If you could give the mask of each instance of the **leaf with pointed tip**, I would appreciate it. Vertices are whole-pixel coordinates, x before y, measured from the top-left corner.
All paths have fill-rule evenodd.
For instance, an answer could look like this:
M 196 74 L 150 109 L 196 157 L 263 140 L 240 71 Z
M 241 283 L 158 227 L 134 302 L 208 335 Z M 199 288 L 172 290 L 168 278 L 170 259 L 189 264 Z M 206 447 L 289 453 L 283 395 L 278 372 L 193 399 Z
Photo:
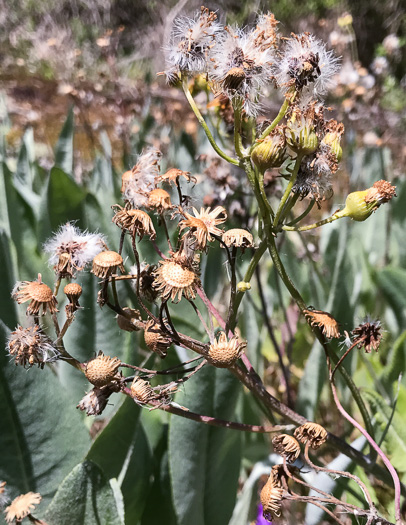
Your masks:
M 62 128 L 55 150 L 55 166 L 57 166 L 66 173 L 72 175 L 73 173 L 73 146 L 74 124 L 74 112 L 72 106 L 69 111 L 65 122 Z
M 62 483 L 47 510 L 44 518 L 48 525 L 123 525 L 118 512 L 114 491 L 98 466 L 88 460 L 75 467 Z

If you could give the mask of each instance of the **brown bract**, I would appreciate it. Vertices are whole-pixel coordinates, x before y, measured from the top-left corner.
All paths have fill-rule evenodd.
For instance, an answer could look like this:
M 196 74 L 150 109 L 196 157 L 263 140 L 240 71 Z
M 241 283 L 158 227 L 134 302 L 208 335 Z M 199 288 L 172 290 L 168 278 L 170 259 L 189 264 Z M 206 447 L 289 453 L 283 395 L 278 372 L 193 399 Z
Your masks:
M 159 175 L 156 180 L 157 183 L 166 182 L 175 185 L 180 177 L 186 178 L 187 182 L 191 182 L 195 183 L 197 182 L 196 178 L 191 176 L 190 172 L 186 172 L 175 168 L 171 168 L 164 174 Z
M 162 189 L 158 188 L 151 191 L 148 195 L 148 207 L 157 209 L 161 213 L 166 210 L 172 208 L 172 205 L 169 193 Z
M 281 434 L 274 437 L 272 441 L 273 446 L 275 452 L 279 454 L 284 458 L 290 463 L 292 463 L 299 457 L 300 453 L 300 446 L 297 440 L 293 437 L 289 435 L 285 434 Z
M 364 347 L 366 352 L 369 353 L 373 350 L 377 352 L 382 338 L 381 329 L 381 322 L 377 321 L 366 321 L 355 328 L 352 332 L 352 336 L 355 338 L 354 341 L 360 340 L 356 347 L 360 348 Z
M 50 313 L 53 314 L 58 311 L 57 308 L 57 300 L 50 287 L 41 282 L 40 276 L 38 281 L 24 281 L 17 284 L 13 292 L 12 296 L 19 304 L 30 301 L 27 311 L 27 315 L 38 315 L 41 307 L 42 307 L 42 315 L 45 315 L 49 309 Z
M 231 229 L 224 232 L 222 236 L 223 241 L 227 247 L 238 247 L 243 249 L 254 246 L 253 241 L 253 237 L 251 233 L 244 229 L 234 228 L 236 229 Z
M 202 220 L 195 217 L 186 212 L 185 213 L 186 219 L 179 222 L 180 231 L 188 227 L 195 237 L 196 241 L 195 249 L 199 250 L 203 250 L 207 247 L 208 233 L 208 229 L 206 225 Z
M 328 338 L 339 338 L 340 334 L 338 322 L 336 321 L 332 315 L 327 312 L 322 311 L 318 310 L 303 310 L 304 315 L 309 322 L 311 326 L 317 326 L 322 329 L 323 334 Z
M 98 356 L 87 363 L 86 362 L 85 375 L 89 382 L 98 387 L 101 387 L 119 378 L 117 374 L 121 362 L 119 358 L 106 356 L 100 351 Z
M 6 516 L 5 519 L 7 523 L 11 523 L 15 520 L 19 522 L 29 515 L 35 508 L 35 506 L 39 504 L 42 498 L 40 494 L 38 493 L 29 492 L 29 493 L 21 495 L 14 499 L 10 505 L 5 509 Z
M 239 341 L 237 337 L 235 336 L 228 340 L 225 332 L 221 332 L 217 340 L 216 340 L 210 345 L 207 358 L 211 364 L 219 368 L 227 368 L 233 365 L 235 361 L 239 358 L 246 345 L 244 342 Z
M 280 503 L 282 499 L 283 489 L 277 486 L 274 481 L 273 476 L 270 476 L 267 482 L 261 491 L 260 498 L 261 503 L 263 507 L 263 514 L 265 518 L 271 521 L 274 516 L 280 517 Z
M 144 235 L 148 235 L 152 239 L 156 239 L 156 233 L 151 219 L 147 213 L 138 209 L 127 209 L 115 204 L 112 209 L 118 208 L 118 210 L 112 219 L 113 224 L 114 223 L 122 229 L 127 231 L 133 235 L 138 235 L 142 239 Z
M 370 203 L 377 202 L 378 205 L 388 202 L 394 197 L 396 196 L 396 187 L 389 182 L 385 180 L 380 180 L 375 182 L 372 187 L 368 189 L 365 198 L 365 203 Z
M 195 217 L 203 222 L 207 228 L 208 232 L 208 240 L 211 241 L 213 240 L 211 236 L 212 235 L 222 236 L 223 231 L 217 227 L 218 225 L 224 223 L 227 218 L 227 212 L 222 206 L 218 206 L 212 210 L 210 207 L 206 208 L 201 207 L 199 213 L 196 208 L 192 208 L 193 213 Z
M 144 339 L 147 347 L 162 358 L 166 357 L 168 348 L 170 347 L 172 343 L 171 338 L 167 336 L 160 326 L 151 319 L 147 323 L 145 327 L 144 334 Z
M 327 437 L 327 432 L 320 424 L 309 422 L 295 429 L 294 434 L 297 440 L 305 445 L 308 441 L 312 449 L 318 449 L 326 441 Z
M 177 302 L 181 300 L 182 295 L 189 299 L 194 299 L 196 295 L 196 287 L 200 285 L 200 279 L 188 262 L 175 255 L 172 259 L 160 261 L 158 269 L 154 273 L 154 281 L 153 286 L 159 293 L 163 299 L 167 299 L 171 298 L 172 302 Z
M 121 255 L 116 252 L 112 251 L 104 251 L 97 254 L 93 260 L 92 273 L 99 277 L 104 279 L 110 276 L 116 272 L 117 268 L 119 268 L 121 272 L 125 272 Z

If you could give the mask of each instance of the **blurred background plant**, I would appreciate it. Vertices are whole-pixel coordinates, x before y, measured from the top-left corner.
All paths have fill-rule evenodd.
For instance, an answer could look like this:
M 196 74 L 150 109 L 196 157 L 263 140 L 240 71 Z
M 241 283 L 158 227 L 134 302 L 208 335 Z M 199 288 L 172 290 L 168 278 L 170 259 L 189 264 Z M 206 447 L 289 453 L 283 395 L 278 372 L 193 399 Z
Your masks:
M 119 201 L 120 174 L 131 167 L 144 146 L 151 145 L 164 151 L 164 164 L 190 171 L 201 181 L 194 194 L 195 204 L 225 205 L 231 224 L 244 224 L 244 194 L 233 192 L 239 185 L 239 172 L 215 159 L 180 90 L 167 86 L 154 75 L 164 68 L 161 47 L 168 39 L 173 19 L 181 13 L 194 11 L 198 3 L 102 1 L 15 2 L 12 9 L 4 0 L 0 10 L 1 118 L 0 265 L 2 269 L 0 319 L 2 345 L 22 314 L 9 296 L 16 280 L 31 279 L 40 271 L 45 282 L 53 282 L 41 246 L 59 226 L 73 219 L 83 229 L 98 230 L 115 240 L 110 206 Z M 330 43 L 342 57 L 342 66 L 330 102 L 333 116 L 346 124 L 343 164 L 335 183 L 335 200 L 321 205 L 320 219 L 341 205 L 350 191 L 367 188 L 381 178 L 396 183 L 398 198 L 361 224 L 337 222 L 301 236 L 292 232 L 281 250 L 289 270 L 307 303 L 330 311 L 346 331 L 353 329 L 367 314 L 380 319 L 386 331 L 378 354 L 353 353 L 346 363 L 372 414 L 376 437 L 406 483 L 406 383 L 402 376 L 406 368 L 406 251 L 404 242 L 406 185 L 404 177 L 406 114 L 406 15 L 402 1 L 348 4 L 332 0 L 286 2 L 281 0 L 268 5 L 260 2 L 221 4 L 228 23 L 251 23 L 259 9 L 274 11 L 285 32 L 309 30 Z M 137 407 L 131 400 L 115 401 L 101 417 L 85 418 L 74 409 L 88 387 L 87 382 L 65 366 L 53 374 L 34 369 L 25 374 L 11 366 L 5 354 L 1 354 L 0 414 L 4 423 L 0 438 L 0 479 L 7 479 L 12 498 L 22 492 L 39 491 L 43 497 L 39 514 L 50 504 L 46 518 L 52 523 L 53 511 L 66 516 L 64 523 L 112 523 L 234 525 L 255 522 L 259 488 L 276 460 L 268 436 L 204 428 L 195 423 Z M 324 356 L 271 266 L 262 266 L 242 307 L 239 326 L 250 343 L 249 356 L 270 391 L 309 419 L 315 419 L 362 450 L 366 444 L 332 407 Z M 138 365 L 150 358 L 142 338 L 120 332 L 113 317 L 96 306 L 97 287 L 88 275 L 83 277 L 88 293 L 70 343 L 83 361 L 98 351 L 116 347 L 119 358 Z M 264 418 L 254 400 L 219 373 L 207 373 L 184 387 L 176 401 L 195 411 L 260 425 Z M 393 514 L 393 493 L 329 447 L 323 455 L 339 469 L 354 471 L 367 485 L 379 509 Z M 220 249 L 211 249 L 201 272 L 205 288 L 219 303 L 227 284 L 227 272 L 212 271 L 225 261 Z M 278 523 L 328 523 L 328 519 L 316 506 L 288 505 Z M 318 475 L 309 481 L 338 496 L 345 491 L 348 503 L 362 504 L 362 494 L 345 483 Z M 276 346 L 283 355 L 290 372 L 289 395 L 280 375 Z M 202 337 L 186 310 L 176 321 L 187 332 Z M 178 364 L 185 357 L 174 353 L 165 367 Z M 267 186 L 276 193 L 282 188 L 270 176 Z M 239 263 L 242 274 L 250 258 L 243 255 Z M 204 102 L 206 94 L 194 86 L 198 101 Z M 190 437 L 180 451 L 178 442 L 185 434 Z M 141 255 L 150 256 L 148 244 L 142 244 Z M 279 104 L 270 101 L 268 110 L 272 114 Z M 346 408 L 358 413 L 349 397 Z M 73 494 L 78 504 L 72 511 Z

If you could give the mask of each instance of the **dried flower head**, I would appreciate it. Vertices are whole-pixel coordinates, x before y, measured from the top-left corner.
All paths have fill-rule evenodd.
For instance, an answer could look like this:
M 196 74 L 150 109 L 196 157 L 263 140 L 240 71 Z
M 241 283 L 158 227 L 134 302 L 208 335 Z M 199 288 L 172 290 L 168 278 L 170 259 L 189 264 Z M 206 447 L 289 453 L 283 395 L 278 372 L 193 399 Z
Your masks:
M 339 338 L 340 336 L 339 325 L 332 315 L 326 312 L 319 310 L 311 309 L 303 310 L 304 315 L 309 322 L 311 326 L 317 326 L 322 329 L 323 334 L 328 338 Z
M 68 317 L 72 316 L 76 310 L 80 308 L 79 299 L 82 293 L 82 287 L 77 283 L 68 283 L 64 288 L 64 292 L 68 299 L 70 303 L 65 306 L 65 310 Z
M 147 212 L 137 209 L 127 209 L 115 204 L 112 208 L 117 210 L 111 221 L 122 229 L 129 232 L 130 234 L 134 236 L 138 235 L 141 240 L 144 235 L 148 235 L 151 239 L 156 239 L 156 233 L 151 219 Z
M 43 248 L 46 253 L 50 254 L 49 263 L 53 265 L 56 273 L 61 277 L 74 277 L 76 271 L 80 271 L 84 269 L 87 264 L 91 262 L 98 253 L 105 248 L 105 238 L 103 235 L 96 233 L 83 232 L 72 223 L 67 223 L 59 229 L 57 233 L 44 244 Z
M 114 358 L 104 355 L 102 351 L 100 351 L 97 357 L 87 362 L 85 370 L 85 375 L 89 382 L 98 387 L 104 386 L 119 378 L 118 371 L 121 363 L 119 358 L 115 357 Z
M 107 405 L 109 398 L 113 392 L 117 392 L 118 388 L 114 385 L 110 384 L 101 388 L 95 387 L 81 399 L 76 408 L 78 408 L 83 411 L 85 411 L 87 416 L 91 416 L 100 415 L 104 410 Z
M 259 107 L 258 99 L 263 93 L 264 87 L 272 81 L 272 64 L 274 57 L 273 41 L 275 34 L 270 25 L 267 29 L 269 34 L 266 38 L 264 27 L 266 20 L 263 16 L 259 23 L 260 27 L 249 31 L 245 31 L 241 29 L 228 27 L 216 46 L 211 50 L 209 78 L 214 84 L 214 89 L 241 105 L 249 116 L 254 116 L 258 113 Z
M 196 241 L 194 249 L 199 250 L 203 250 L 207 247 L 207 243 L 209 235 L 207 226 L 202 220 L 193 216 L 186 212 L 184 212 L 186 219 L 180 221 L 179 226 L 180 232 L 185 228 L 189 228 L 194 237 Z
M 146 206 L 148 202 L 148 193 L 155 188 L 155 181 L 159 174 L 160 162 L 162 155 L 160 151 L 153 148 L 149 148 L 139 156 L 137 164 L 131 169 L 131 178 L 127 171 L 122 177 L 122 193 L 126 202 L 128 202 L 132 208 L 138 208 L 142 206 Z
M 207 70 L 207 54 L 210 47 L 214 44 L 216 36 L 222 28 L 217 22 L 217 15 L 206 8 L 202 7 L 200 12 L 195 15 L 193 19 L 182 17 L 175 20 L 170 42 L 166 49 L 166 63 L 168 71 L 166 76 L 170 79 L 179 72 L 184 72 L 192 74 L 198 74 Z
M 188 299 L 194 299 L 196 295 L 196 287 L 200 285 L 200 280 L 195 270 L 186 258 L 180 256 L 176 254 L 170 259 L 160 261 L 158 269 L 154 271 L 154 281 L 153 286 L 159 293 L 163 299 L 171 298 L 172 302 L 179 302 L 183 295 Z
M 231 229 L 224 232 L 222 236 L 222 240 L 227 247 L 238 247 L 244 250 L 245 248 L 254 247 L 253 238 L 252 234 L 246 230 L 237 228 Z
M 161 188 L 158 188 L 151 191 L 148 195 L 147 207 L 156 209 L 160 213 L 167 210 L 172 208 L 172 205 L 169 193 Z
M 175 168 L 171 168 L 164 174 L 159 175 L 156 180 L 156 183 L 160 183 L 165 182 L 175 186 L 178 182 L 181 177 L 185 179 L 188 182 L 192 182 L 196 184 L 197 180 L 196 178 L 191 176 L 189 172 L 184 171 Z
M 211 207 L 205 208 L 201 207 L 199 213 L 196 208 L 192 208 L 193 213 L 196 218 L 201 220 L 206 226 L 208 231 L 208 235 L 207 239 L 212 242 L 213 238 L 210 236 L 213 235 L 222 236 L 223 231 L 216 226 L 223 223 L 227 220 L 227 213 L 223 206 L 218 206 L 211 211 Z M 188 217 L 192 217 L 192 216 L 188 214 Z
M 45 364 L 56 361 L 59 357 L 59 353 L 53 345 L 51 341 L 38 325 L 35 325 L 27 328 L 17 327 L 15 331 L 10 334 L 7 344 L 9 355 L 15 359 L 15 364 L 25 367 L 31 367 L 36 364 L 43 369 Z
M 293 437 L 289 435 L 285 434 L 281 434 L 274 437 L 272 441 L 273 446 L 275 452 L 279 454 L 284 458 L 290 463 L 292 463 L 299 457 L 300 453 L 300 446 L 297 440 Z
M 105 279 L 110 276 L 116 272 L 117 268 L 119 268 L 121 272 L 125 272 L 121 255 L 116 252 L 112 251 L 103 251 L 97 255 L 93 260 L 92 271 L 96 276 L 100 278 Z
M 276 516 L 279 517 L 281 508 L 280 502 L 281 502 L 283 494 L 283 489 L 275 484 L 273 477 L 271 475 L 261 491 L 260 498 L 261 503 L 263 507 L 263 514 L 266 519 L 270 521 Z
M 171 339 L 154 320 L 149 320 L 146 325 L 144 331 L 144 339 L 147 347 L 155 353 L 161 358 L 165 358 L 168 350 L 172 343 Z
M 57 300 L 50 287 L 43 283 L 41 279 L 41 275 L 39 273 L 37 281 L 27 281 L 17 282 L 12 292 L 12 297 L 19 304 L 30 301 L 29 305 L 26 311 L 27 315 L 39 315 L 40 308 L 42 307 L 42 315 L 45 315 L 49 309 L 50 313 L 53 314 L 58 311 L 57 308 Z
M 6 515 L 5 519 L 7 523 L 18 522 L 22 521 L 25 518 L 30 515 L 35 508 L 41 501 L 42 498 L 40 494 L 38 493 L 29 492 L 29 493 L 21 495 L 14 499 L 11 503 L 5 510 Z
M 339 59 L 335 56 L 333 51 L 327 51 L 324 43 L 308 33 L 303 33 L 299 35 L 292 34 L 292 38 L 287 41 L 286 46 L 275 65 L 275 76 L 279 85 L 283 88 L 287 89 L 292 86 L 298 91 L 309 85 L 312 87 L 315 96 L 319 96 L 325 94 L 331 86 L 333 77 L 337 72 L 339 68 Z
M 228 340 L 225 332 L 221 332 L 217 339 L 210 345 L 207 358 L 211 364 L 219 368 L 227 368 L 233 365 L 235 362 L 241 355 L 247 343 L 241 341 L 235 336 Z
M 367 204 L 374 203 L 377 207 L 384 203 L 389 202 L 396 194 L 396 187 L 389 182 L 385 180 L 379 180 L 373 184 L 372 188 L 369 188 L 365 197 L 365 201 Z
M 320 425 L 312 422 L 308 422 L 299 427 L 295 429 L 294 434 L 297 440 L 304 444 L 309 443 L 312 449 L 317 449 L 324 444 L 327 438 L 327 431 Z
M 351 335 L 354 337 L 354 342 L 359 341 L 357 345 L 358 348 L 365 348 L 366 353 L 369 353 L 373 350 L 377 352 L 382 338 L 382 326 L 379 320 L 371 320 L 370 318 L 366 318 L 363 323 L 362 323 L 352 331 Z
M 141 377 L 136 377 L 133 382 L 131 386 L 131 395 L 136 402 L 140 404 L 146 404 L 155 397 L 155 393 L 149 382 L 140 378 Z
M 154 265 L 150 265 L 143 262 L 140 266 L 139 278 L 138 275 L 138 269 L 136 265 L 131 266 L 130 271 L 131 274 L 137 278 L 132 282 L 132 286 L 136 294 L 140 293 L 139 294 L 141 298 L 151 302 L 155 301 L 158 295 L 158 293 L 153 286 L 154 280 L 154 273 L 157 267 Z

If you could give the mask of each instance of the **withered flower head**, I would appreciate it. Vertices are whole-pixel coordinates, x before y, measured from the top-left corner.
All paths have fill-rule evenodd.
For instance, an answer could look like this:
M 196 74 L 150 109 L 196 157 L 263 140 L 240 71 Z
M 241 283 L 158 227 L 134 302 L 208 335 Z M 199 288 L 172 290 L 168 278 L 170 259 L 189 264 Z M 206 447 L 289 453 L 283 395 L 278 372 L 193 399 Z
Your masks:
M 8 347 L 9 355 L 15 359 L 15 364 L 30 368 L 36 363 L 40 368 L 44 368 L 45 363 L 54 362 L 59 358 L 59 352 L 53 347 L 52 342 L 41 329 L 38 324 L 24 329 L 19 325 L 15 331 L 11 333 L 8 342 Z
M 105 247 L 105 238 L 103 235 L 96 233 L 83 232 L 72 223 L 68 223 L 60 228 L 57 233 L 44 244 L 44 251 L 50 255 L 49 263 L 53 265 L 56 273 L 61 277 L 74 277 L 75 272 L 83 270 L 86 265 L 91 262 L 96 255 Z
M 191 176 L 189 172 L 184 171 L 175 168 L 171 168 L 164 174 L 159 175 L 156 180 L 157 183 L 166 182 L 172 185 L 176 185 L 180 177 L 185 178 L 187 182 L 191 182 L 196 183 L 197 179 Z
M 224 232 L 222 236 L 223 241 L 227 247 L 238 247 L 243 250 L 246 248 L 254 246 L 252 234 L 246 230 L 237 228 L 231 229 Z
M 114 358 L 104 355 L 102 351 L 100 351 L 97 357 L 86 363 L 85 375 L 89 382 L 97 387 L 101 387 L 106 385 L 118 378 L 118 372 L 121 362 L 119 358 L 115 357 Z
M 64 292 L 68 299 L 70 303 L 65 306 L 65 310 L 68 317 L 72 316 L 76 310 L 80 308 L 79 299 L 82 293 L 82 287 L 77 283 L 68 283 L 64 288 Z
M 154 391 L 149 382 L 140 378 L 141 377 L 136 377 L 133 382 L 131 386 L 131 395 L 136 402 L 140 404 L 145 404 L 155 397 Z
M 169 193 L 161 188 L 157 188 L 149 192 L 147 205 L 149 208 L 153 208 L 157 209 L 159 213 L 161 213 L 166 210 L 172 208 L 172 205 Z
M 365 197 L 365 201 L 367 204 L 372 203 L 376 203 L 377 207 L 383 203 L 389 202 L 392 198 L 396 196 L 396 187 L 389 182 L 385 180 L 380 180 L 375 182 L 372 187 L 368 189 Z
M 29 493 L 21 495 L 14 499 L 11 503 L 5 510 L 6 515 L 5 519 L 7 523 L 11 523 L 15 521 L 19 522 L 31 514 L 31 513 L 40 502 L 42 498 L 40 494 L 38 493 L 29 492 Z
M 77 406 L 80 410 L 85 411 L 87 416 L 91 416 L 100 415 L 104 410 L 107 405 L 110 395 L 119 389 L 113 388 L 112 385 L 108 385 L 101 388 L 95 387 L 81 399 Z
M 92 272 L 98 277 L 104 279 L 110 276 L 116 272 L 118 267 L 123 274 L 125 271 L 121 255 L 116 252 L 112 251 L 103 251 L 96 256 L 93 260 Z
M 222 236 L 223 231 L 216 226 L 223 223 L 227 220 L 227 213 L 223 206 L 217 206 L 212 212 L 210 207 L 206 208 L 201 207 L 199 213 L 196 208 L 192 208 L 193 213 L 196 218 L 201 220 L 206 226 L 208 231 L 208 240 L 211 241 L 214 239 L 210 236 L 213 235 Z
M 339 338 L 340 334 L 338 322 L 336 321 L 332 315 L 325 311 L 310 309 L 312 310 L 303 310 L 304 315 L 309 322 L 311 326 L 317 326 L 322 329 L 323 334 L 328 338 Z
M 171 298 L 172 302 L 176 302 L 180 301 L 183 295 L 188 299 L 194 299 L 196 295 L 196 287 L 200 285 L 200 280 L 197 274 L 191 265 L 183 257 L 179 257 L 176 253 L 171 259 L 160 261 L 158 269 L 154 271 L 154 281 L 153 286 L 159 293 L 163 299 Z
M 207 247 L 207 243 L 209 235 L 207 226 L 201 219 L 194 217 L 185 211 L 186 219 L 179 222 L 179 228 L 181 232 L 185 228 L 190 228 L 190 230 L 193 234 L 196 240 L 195 247 L 196 250 L 203 250 Z
M 158 324 L 156 324 L 152 319 L 147 322 L 145 327 L 144 334 L 144 339 L 147 347 L 155 353 L 161 358 L 165 358 L 168 350 L 172 343 L 171 339 L 165 333 Z
M 283 489 L 275 484 L 274 480 L 272 475 L 271 475 L 261 491 L 260 498 L 261 503 L 263 507 L 263 514 L 266 519 L 270 521 L 276 516 L 279 517 L 281 508 L 280 502 L 281 502 L 283 494 Z
M 155 188 L 155 181 L 159 174 L 160 162 L 162 155 L 160 151 L 153 148 L 148 148 L 139 156 L 137 164 L 132 168 L 131 172 L 125 172 L 122 177 L 122 186 L 121 190 L 125 201 L 133 208 L 138 208 L 142 206 L 147 206 L 147 194 Z
M 379 346 L 382 338 L 381 330 L 382 328 L 381 324 L 379 320 L 372 321 L 372 320 L 368 318 L 351 332 L 354 338 L 354 342 L 359 341 L 357 345 L 358 348 L 365 348 L 366 353 L 369 353 L 373 350 L 378 351 Z
M 322 445 L 323 445 L 327 438 L 327 432 L 320 424 L 309 422 L 295 429 L 294 435 L 301 443 L 306 444 L 308 441 L 312 449 L 318 449 Z
M 234 363 L 240 356 L 246 346 L 246 343 L 241 341 L 235 336 L 228 340 L 225 332 L 221 332 L 217 340 L 214 341 L 210 346 L 207 358 L 211 364 L 219 368 L 227 368 L 233 365 Z
M 133 236 L 138 235 L 141 240 L 144 235 L 148 235 L 151 239 L 155 239 L 156 233 L 151 219 L 147 212 L 137 209 L 125 209 L 118 205 L 114 205 L 112 208 L 116 208 L 117 210 L 111 221 L 122 229 L 132 234 Z
M 31 315 L 39 315 L 40 308 L 42 307 L 42 315 L 45 315 L 49 309 L 50 313 L 53 314 L 58 311 L 57 308 L 57 300 L 52 291 L 51 288 L 44 284 L 41 279 L 41 274 L 39 273 L 37 281 L 27 281 L 17 282 L 12 292 L 12 297 L 19 304 L 30 301 L 26 314 Z
M 274 437 L 272 441 L 274 449 L 274 451 L 286 459 L 289 463 L 293 463 L 300 455 L 300 446 L 297 440 L 293 437 L 289 435 L 285 434 L 281 434 Z

